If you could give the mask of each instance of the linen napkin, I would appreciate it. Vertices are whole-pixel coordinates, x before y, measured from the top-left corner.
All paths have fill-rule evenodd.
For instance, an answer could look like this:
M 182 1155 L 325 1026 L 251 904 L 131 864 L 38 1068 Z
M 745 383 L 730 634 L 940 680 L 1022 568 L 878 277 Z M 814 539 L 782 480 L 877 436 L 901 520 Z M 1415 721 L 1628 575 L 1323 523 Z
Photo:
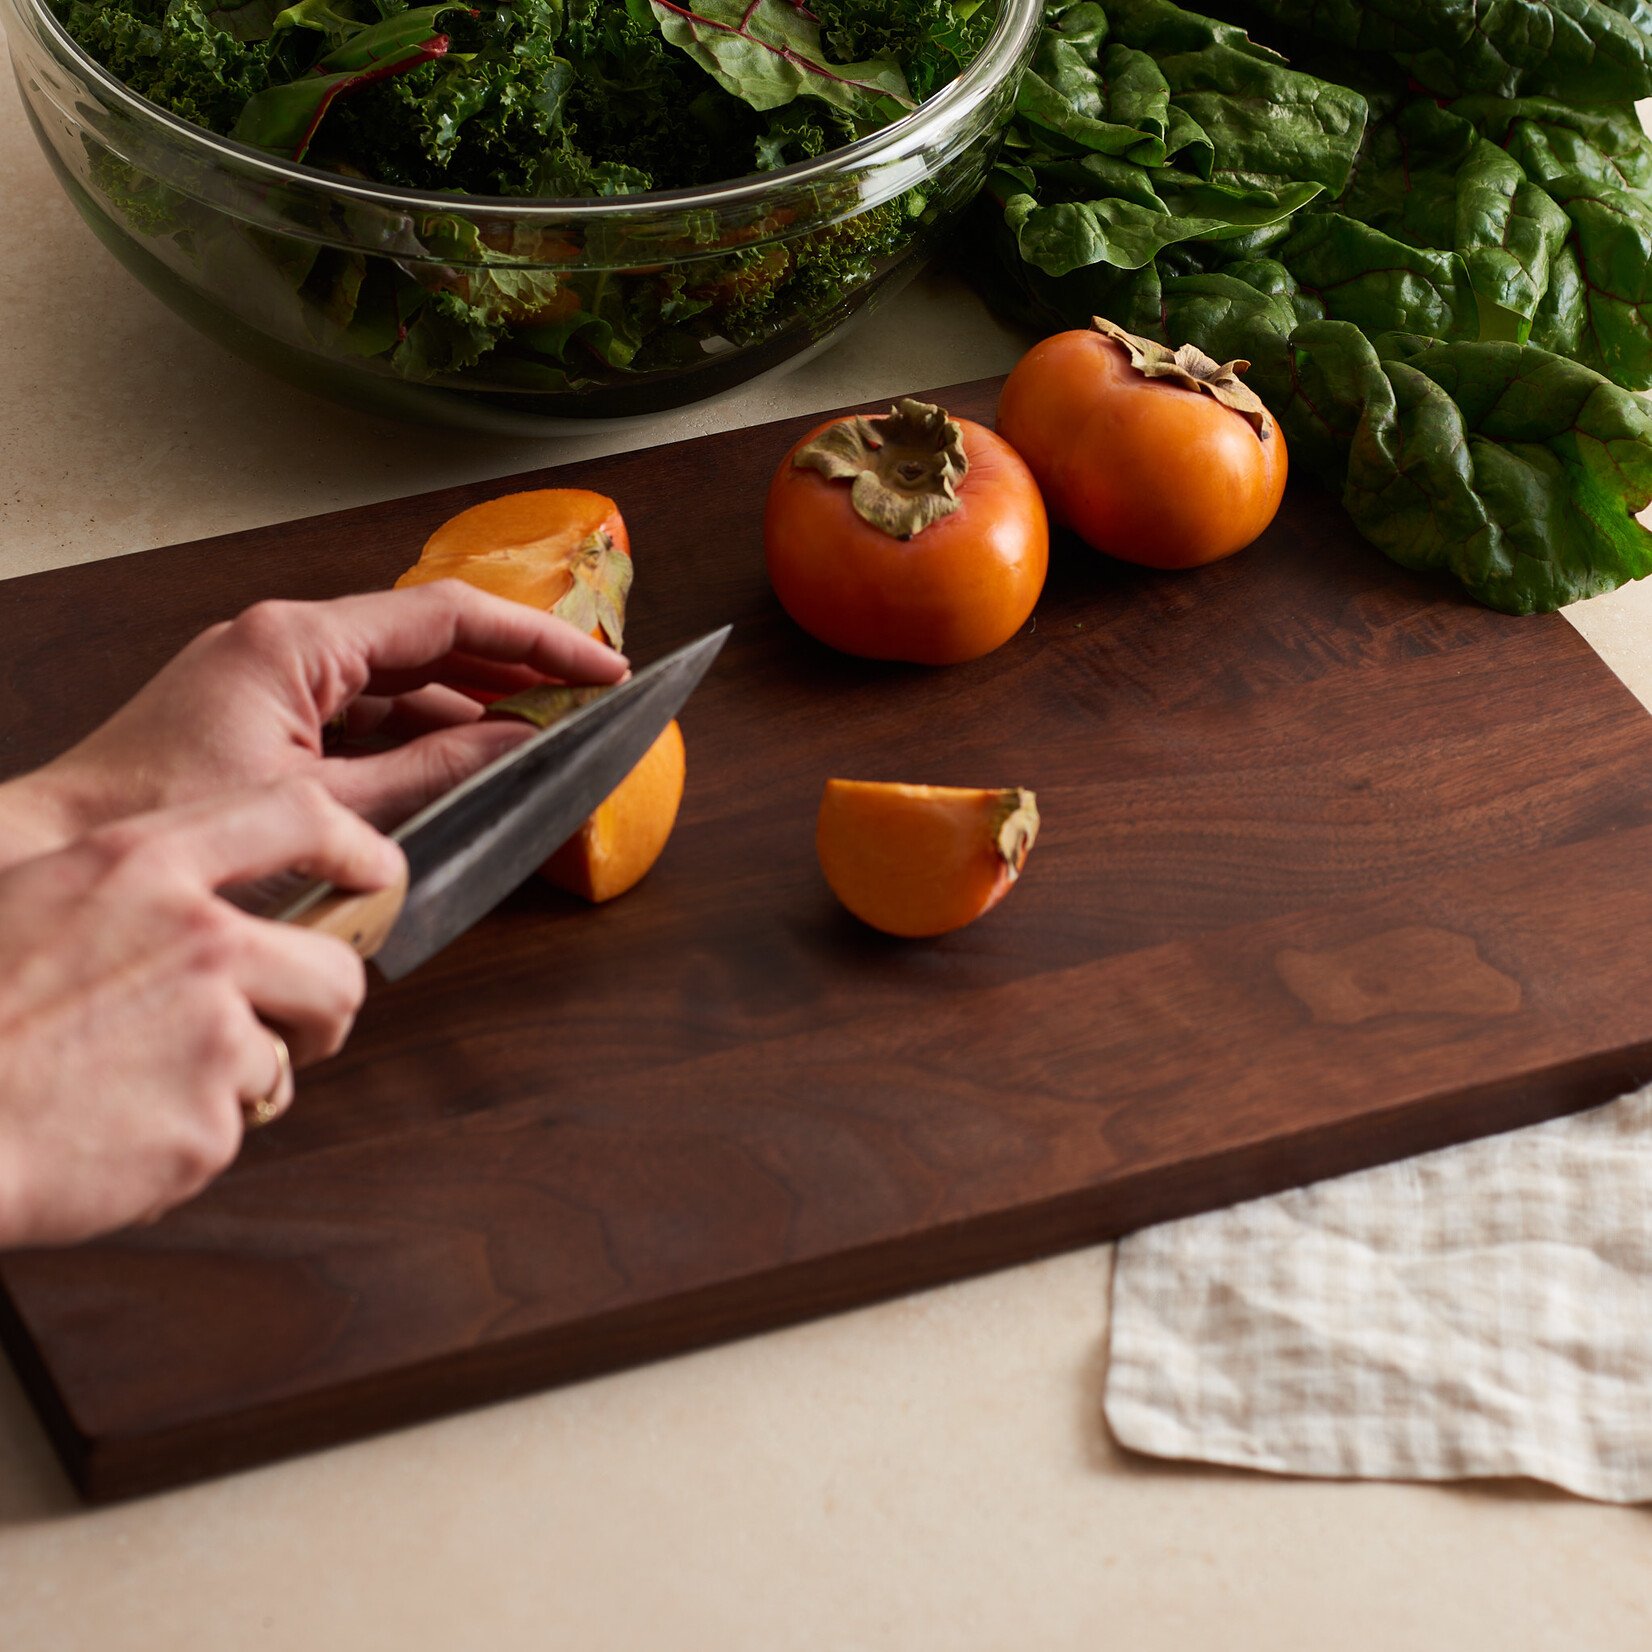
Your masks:
M 1103 1406 L 1115 1438 L 1138 1452 L 1301 1475 L 1435 1480 L 1527 1475 L 1606 1502 L 1652 1500 L 1652 1086 L 1583 1114 L 1144 1231 L 1119 1244 L 1114 1272 L 1110 1363 Z

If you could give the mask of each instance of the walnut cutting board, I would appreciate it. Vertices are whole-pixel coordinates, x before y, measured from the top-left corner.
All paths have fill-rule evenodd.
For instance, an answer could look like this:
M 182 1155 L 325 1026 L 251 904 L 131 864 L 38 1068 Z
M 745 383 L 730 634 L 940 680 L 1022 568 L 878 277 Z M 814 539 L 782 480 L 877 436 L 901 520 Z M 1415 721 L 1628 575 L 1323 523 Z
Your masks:
M 344 1056 L 304 1078 L 297 1108 L 205 1196 L 151 1230 L 76 1251 L 15 1256 L 1 1264 L 7 1344 L 78 1485 L 96 1500 L 144 1491 L 1036 1256 L 1163 1219 L 1537 1119 L 1614 1095 L 1652 1071 L 1652 721 L 1563 619 L 1497 617 L 1392 566 L 1357 539 L 1332 500 L 1298 488 L 1262 543 L 1193 577 L 1130 571 L 1063 541 L 1034 625 L 987 660 L 942 672 L 869 665 L 828 654 L 788 624 L 760 567 L 759 506 L 772 465 L 811 420 L 795 421 L 17 580 L 0 591 L 0 773 L 37 763 L 88 727 L 199 628 L 265 595 L 321 597 L 390 583 L 442 518 L 508 487 L 578 482 L 621 500 L 637 553 L 630 650 L 641 661 L 729 619 L 734 639 L 684 716 L 690 782 L 666 857 L 635 894 L 596 911 L 535 885 L 406 982 L 376 989 Z M 837 911 L 814 865 L 813 820 L 822 781 L 829 775 L 1036 787 L 1046 827 L 1020 887 L 980 924 L 935 943 L 887 942 Z M 954 410 L 991 420 L 995 380 L 940 393 Z

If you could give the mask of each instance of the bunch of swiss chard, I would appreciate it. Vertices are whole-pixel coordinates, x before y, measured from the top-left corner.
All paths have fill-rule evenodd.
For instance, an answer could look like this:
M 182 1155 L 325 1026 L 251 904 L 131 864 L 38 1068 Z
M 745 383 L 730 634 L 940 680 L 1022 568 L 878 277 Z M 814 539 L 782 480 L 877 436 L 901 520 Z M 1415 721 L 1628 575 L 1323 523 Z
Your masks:
M 1249 380 L 1283 422 L 1301 471 L 1342 478 L 1343 499 L 1363 533 L 1399 563 L 1451 574 L 1478 599 L 1514 613 L 1551 609 L 1652 572 L 1652 536 L 1633 519 L 1652 499 L 1652 415 L 1636 392 L 1652 385 L 1652 152 L 1632 105 L 1652 93 L 1652 8 L 1637 0 L 1258 0 L 1249 13 L 1219 0 L 1226 22 L 1155 0 L 1083 0 L 1046 6 L 1046 28 L 981 210 L 993 224 L 992 285 L 1023 318 L 1046 328 L 1081 324 L 1096 313 L 1138 332 L 1252 362 Z M 1291 63 L 1256 41 L 1288 42 Z

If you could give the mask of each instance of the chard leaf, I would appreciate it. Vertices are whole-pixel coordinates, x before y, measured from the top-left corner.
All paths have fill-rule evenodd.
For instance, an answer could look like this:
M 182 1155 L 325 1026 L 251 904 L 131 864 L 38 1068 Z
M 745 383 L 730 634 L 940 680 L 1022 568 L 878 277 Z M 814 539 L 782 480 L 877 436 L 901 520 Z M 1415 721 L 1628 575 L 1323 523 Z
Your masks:
M 1108 28 L 1105 9 L 1091 0 L 1081 0 L 1048 16 L 1031 65 L 1018 90 L 1017 113 L 1036 126 L 1059 134 L 1091 152 L 1126 156 L 1145 165 L 1162 164 L 1167 156 L 1165 141 L 1170 116 L 1169 87 L 1150 55 L 1124 46 L 1106 44 Z
M 1464 260 L 1457 253 L 1410 245 L 1343 213 L 1325 212 L 1306 216 L 1280 250 L 1280 259 L 1323 304 L 1326 316 L 1378 333 L 1408 324 L 1433 335 L 1475 336 L 1478 330 L 1478 306 Z
M 424 65 L 447 53 L 449 37 L 430 32 L 437 15 L 457 8 L 449 5 L 401 13 L 365 29 L 318 61 L 314 70 L 291 82 L 270 86 L 246 101 L 230 135 L 253 146 L 288 153 L 294 161 L 303 159 L 325 114 L 339 96 Z
M 1378 331 L 1413 329 L 1525 340 L 1550 281 L 1551 268 L 1569 233 L 1568 219 L 1547 193 L 1500 147 L 1482 138 L 1472 123 L 1426 99 L 1412 99 L 1370 130 L 1352 185 L 1338 208 L 1345 215 L 1413 247 L 1456 253 L 1461 258 L 1478 305 L 1478 327 L 1469 311 L 1449 315 L 1365 312 L 1346 316 Z M 1332 304 L 1331 314 L 1346 313 Z
M 1476 0 L 1380 0 L 1250 0 L 1258 12 L 1267 19 L 1329 43 L 1371 52 L 1402 53 L 1424 51 L 1445 41 L 1462 42 L 1475 27 Z
M 1652 537 L 1634 519 L 1652 498 L 1652 412 L 1632 391 L 1652 384 L 1652 151 L 1626 98 L 1646 87 L 1652 0 L 1248 0 L 1320 42 L 1306 56 L 1350 85 L 1291 69 L 1229 27 L 1157 0 L 1100 0 L 1106 28 L 1041 51 L 1042 79 L 1065 87 L 1073 118 L 1060 120 L 1033 100 L 1020 109 L 991 185 L 999 211 L 993 280 L 1001 302 L 1046 330 L 1105 314 L 1133 331 L 1253 364 L 1247 380 L 1284 425 L 1296 471 L 1343 479 L 1343 497 L 1361 531 L 1397 561 L 1454 577 L 1478 599 L 1514 613 L 1554 608 L 1652 572 Z M 1083 123 L 1105 113 L 1105 52 L 1119 46 L 1151 56 L 1169 91 L 1165 161 Z M 1176 119 L 1195 121 L 1211 160 L 1208 170 L 1181 164 L 1169 140 Z M 1212 185 L 1253 206 L 1266 193 L 1287 209 L 1277 221 L 1246 224 L 1231 195 L 1215 230 Z M 1305 199 L 1280 193 L 1284 181 L 1321 186 Z
M 1451 105 L 1452 113 L 1473 123 L 1482 136 L 1505 152 L 1520 165 L 1528 177 L 1539 183 L 1574 174 L 1620 189 L 1652 191 L 1652 145 L 1631 104 L 1578 108 L 1543 99 L 1480 98 L 1461 98 Z
M 1372 388 L 1352 440 L 1344 500 L 1362 531 L 1398 563 L 1453 574 L 1477 598 L 1509 613 L 1545 611 L 1606 591 L 1652 571 L 1652 535 L 1634 519 L 1652 498 L 1652 413 L 1641 400 L 1578 364 L 1525 345 L 1387 337 L 1368 345 L 1380 368 L 1360 376 Z
M 1292 70 L 1279 55 L 1253 43 L 1240 29 L 1183 10 L 1165 0 L 1109 0 L 1106 8 L 1115 41 L 1153 56 L 1168 86 L 1173 103 L 1207 136 L 1216 156 L 1210 178 L 1240 189 L 1273 189 L 1311 181 L 1335 196 L 1346 186 L 1367 118 L 1367 103 L 1358 91 Z
M 315 62 L 312 73 L 323 76 L 344 71 L 368 70 L 399 54 L 414 50 L 437 35 L 437 21 L 446 14 L 468 9 L 451 3 L 395 12 L 376 23 L 355 31 Z
M 1538 96 L 1580 105 L 1628 101 L 1652 95 L 1652 40 L 1631 18 L 1599 0 L 1486 0 L 1471 12 L 1472 25 L 1460 39 L 1445 40 L 1399 56 L 1400 64 L 1431 92 L 1450 97 L 1480 92 L 1505 97 Z
M 204 15 L 210 24 L 240 42 L 246 43 L 267 41 L 283 23 L 282 0 L 244 0 L 238 4 L 227 5 L 206 10 Z
M 340 38 L 360 33 L 366 26 L 361 20 L 337 9 L 334 0 L 298 0 L 277 12 L 273 19 L 273 28 L 304 28 Z M 273 9 L 275 0 L 249 0 L 249 4 L 260 5 Z
M 1190 180 L 1177 212 L 1158 199 L 1151 205 L 1115 197 L 1040 205 L 1031 195 L 1014 195 L 1005 204 L 1004 221 L 1016 239 L 1022 257 L 1049 275 L 1060 276 L 1086 265 L 1105 263 L 1123 269 L 1139 268 L 1174 243 L 1193 240 L 1219 240 L 1283 221 L 1319 193 L 1318 186 L 1307 182 L 1272 193 L 1259 190 L 1244 192 Z
M 915 106 L 901 68 L 891 58 L 844 64 L 828 63 L 818 24 L 803 7 L 784 0 L 628 0 L 647 5 L 663 38 L 699 65 L 727 91 L 759 111 L 777 108 L 806 95 L 869 118 L 886 117 L 891 104 L 902 110 Z
M 1474 94 L 1546 98 L 1581 106 L 1630 101 L 1652 94 L 1652 47 L 1644 0 L 1379 0 L 1370 6 L 1359 0 L 1251 0 L 1258 12 L 1287 31 L 1345 47 L 1392 54 L 1401 68 L 1431 93 L 1449 98 Z
M 1567 250 L 1576 264 L 1575 297 L 1569 309 L 1582 311 L 1568 341 L 1570 351 L 1598 371 L 1631 389 L 1652 389 L 1652 213 L 1642 196 L 1579 177 L 1555 179 L 1546 186 L 1571 223 Z M 1561 314 L 1558 304 L 1549 313 Z

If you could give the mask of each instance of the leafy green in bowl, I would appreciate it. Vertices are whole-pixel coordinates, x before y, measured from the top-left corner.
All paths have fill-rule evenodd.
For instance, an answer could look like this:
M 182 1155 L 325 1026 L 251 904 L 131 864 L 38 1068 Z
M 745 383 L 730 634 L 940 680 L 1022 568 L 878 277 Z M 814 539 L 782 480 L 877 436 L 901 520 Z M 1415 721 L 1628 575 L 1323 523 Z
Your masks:
M 553 0 L 400 8 L 391 0 L 230 0 L 3 0 L 24 103 L 59 178 L 107 246 L 179 312 L 239 352 L 311 387 L 378 409 L 504 430 L 646 412 L 710 395 L 823 344 L 847 319 L 907 276 L 981 184 L 1037 31 L 1037 0 Z

